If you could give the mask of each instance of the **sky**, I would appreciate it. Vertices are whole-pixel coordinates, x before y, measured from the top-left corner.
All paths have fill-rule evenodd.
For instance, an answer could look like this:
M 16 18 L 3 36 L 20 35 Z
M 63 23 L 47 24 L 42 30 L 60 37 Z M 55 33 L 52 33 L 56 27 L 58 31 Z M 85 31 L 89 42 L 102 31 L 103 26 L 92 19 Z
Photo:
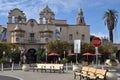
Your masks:
M 15 8 L 18 8 L 24 12 L 27 18 L 27 20 L 32 19 L 36 19 L 39 24 L 39 15 L 40 11 L 48 5 L 55 14 L 55 18 L 58 19 L 63 20 L 67 20 L 67 23 L 70 24 L 76 24 L 76 20 L 78 12 L 79 9 L 82 8 L 86 24 L 89 25 L 90 25 L 90 34 L 102 38 L 100 37 L 104 37 L 108 38 L 109 36 L 107 35 L 109 35 L 107 27 L 104 23 L 103 16 L 106 11 L 108 11 L 108 9 L 115 9 L 118 13 L 118 21 L 117 25 L 114 30 L 113 32 L 114 36 L 114 43 L 120 43 L 120 0 L 0 0 L 0 25 L 4 25 L 3 26 L 7 25 L 8 19 L 8 14 L 10 11 L 11 10 Z

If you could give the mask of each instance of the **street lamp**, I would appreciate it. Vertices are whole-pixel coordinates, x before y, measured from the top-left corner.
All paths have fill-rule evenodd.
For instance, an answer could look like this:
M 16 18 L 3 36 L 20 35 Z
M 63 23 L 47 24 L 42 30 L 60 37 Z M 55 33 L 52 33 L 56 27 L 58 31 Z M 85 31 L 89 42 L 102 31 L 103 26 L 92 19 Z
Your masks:
M 11 52 L 10 59 L 10 63 L 12 63 L 12 56 L 13 52 L 17 49 L 13 48 L 11 48 L 12 54 Z
M 3 51 L 3 58 L 5 55 L 5 51 Z
M 64 52 L 64 59 L 65 57 L 65 50 Z
M 47 62 L 47 52 L 45 53 L 46 57 L 46 64 Z
M 47 62 L 47 57 L 48 53 L 47 52 L 47 48 L 46 50 L 46 54 L 45 52 L 46 60 L 46 64 Z
M 24 51 L 25 50 L 21 49 L 21 54 L 20 59 L 22 63 L 25 63 L 25 58 L 26 60 L 25 56 L 26 57 L 24 53 Z

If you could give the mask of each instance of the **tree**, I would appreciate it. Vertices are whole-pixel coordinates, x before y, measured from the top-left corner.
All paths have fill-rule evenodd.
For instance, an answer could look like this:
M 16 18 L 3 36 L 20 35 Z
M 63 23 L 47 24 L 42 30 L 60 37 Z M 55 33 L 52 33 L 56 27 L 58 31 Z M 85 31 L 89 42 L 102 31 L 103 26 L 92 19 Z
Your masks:
M 91 45 L 93 44 L 85 43 L 81 43 L 81 52 L 82 54 L 87 52 L 94 53 L 95 53 L 95 48 Z
M 4 42 L 5 43 L 0 43 L 0 58 L 3 58 L 3 56 L 6 58 L 9 58 L 7 59 L 11 58 L 16 62 L 20 61 L 19 60 L 19 57 L 20 53 L 18 45 L 12 43 L 8 43 Z M 14 51 L 10 50 L 12 49 L 16 49 Z M 4 56 L 3 54 L 3 50 L 5 52 Z
M 72 48 L 70 43 L 66 42 L 67 41 L 55 40 L 57 41 L 50 42 L 48 43 L 46 47 L 47 47 L 47 51 L 50 52 L 55 52 L 59 54 L 63 54 L 64 51 L 67 52 L 70 50 L 72 49 L 70 48 Z
M 39 49 L 38 52 L 37 50 L 35 54 L 37 55 L 37 62 L 44 61 L 45 59 L 45 49 Z
M 97 36 L 91 35 L 90 36 L 90 42 L 92 42 L 92 39 Z
M 114 43 L 113 42 L 113 30 L 116 25 L 117 25 L 118 19 L 118 12 L 116 10 L 112 9 L 108 9 L 108 11 L 106 11 L 103 17 L 103 18 L 105 22 L 105 26 L 106 24 L 109 31 L 109 34 L 110 42 Z

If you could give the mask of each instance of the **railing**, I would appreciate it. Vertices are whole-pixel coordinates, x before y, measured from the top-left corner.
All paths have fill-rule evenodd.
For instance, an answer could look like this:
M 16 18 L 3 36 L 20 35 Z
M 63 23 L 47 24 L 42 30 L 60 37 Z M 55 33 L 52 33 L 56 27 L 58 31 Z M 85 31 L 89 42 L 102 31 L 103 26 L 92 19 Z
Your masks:
M 37 40 L 35 39 L 28 39 L 27 41 L 30 43 L 36 43 Z

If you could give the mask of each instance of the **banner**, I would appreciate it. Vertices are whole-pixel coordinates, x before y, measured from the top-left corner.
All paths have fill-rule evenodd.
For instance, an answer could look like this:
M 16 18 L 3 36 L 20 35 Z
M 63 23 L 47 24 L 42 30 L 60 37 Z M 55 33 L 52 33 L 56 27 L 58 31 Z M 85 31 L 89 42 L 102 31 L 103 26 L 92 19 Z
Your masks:
M 55 36 L 57 40 L 60 40 L 60 27 L 56 27 L 55 30 Z
M 81 50 L 81 40 L 74 40 L 74 53 L 80 53 L 81 52 L 80 48 Z

